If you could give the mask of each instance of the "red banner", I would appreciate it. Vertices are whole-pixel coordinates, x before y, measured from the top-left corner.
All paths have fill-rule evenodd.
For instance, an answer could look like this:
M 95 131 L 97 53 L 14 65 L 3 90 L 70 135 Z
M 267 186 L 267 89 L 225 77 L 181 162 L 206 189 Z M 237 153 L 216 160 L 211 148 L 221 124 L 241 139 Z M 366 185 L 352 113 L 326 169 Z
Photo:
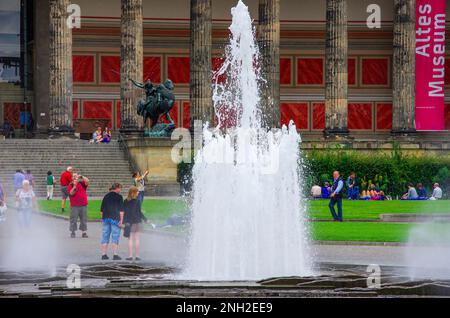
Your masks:
M 445 129 L 444 106 L 445 66 L 445 1 L 441 0 L 417 0 L 416 5 L 416 130 L 436 131 Z

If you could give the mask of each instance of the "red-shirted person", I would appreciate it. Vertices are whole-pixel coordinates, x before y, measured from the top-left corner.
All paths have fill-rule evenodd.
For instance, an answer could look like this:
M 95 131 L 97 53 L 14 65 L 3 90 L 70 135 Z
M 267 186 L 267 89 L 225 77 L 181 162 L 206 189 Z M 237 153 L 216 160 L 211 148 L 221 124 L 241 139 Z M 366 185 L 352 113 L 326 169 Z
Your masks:
M 60 180 L 61 189 L 62 197 L 61 205 L 61 209 L 64 214 L 65 211 L 65 205 L 66 201 L 69 196 L 68 189 L 69 184 L 72 182 L 73 172 L 73 168 L 69 166 L 61 175 Z
M 80 220 L 80 224 L 79 228 L 82 232 L 82 238 L 88 238 L 87 232 L 87 210 L 88 200 L 86 190 L 89 185 L 89 179 L 74 173 L 72 182 L 69 184 L 68 188 L 70 203 L 71 210 L 70 217 L 70 225 L 71 237 L 75 239 L 75 234 L 77 227 L 78 217 Z

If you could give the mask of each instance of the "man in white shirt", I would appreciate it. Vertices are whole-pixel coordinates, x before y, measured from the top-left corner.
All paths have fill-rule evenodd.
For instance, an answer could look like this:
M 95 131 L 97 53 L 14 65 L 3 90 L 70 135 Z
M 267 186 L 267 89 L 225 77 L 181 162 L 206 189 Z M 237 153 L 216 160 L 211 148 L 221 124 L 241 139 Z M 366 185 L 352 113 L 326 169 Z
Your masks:
M 322 194 L 321 187 L 317 185 L 313 185 L 311 189 L 311 194 L 314 199 L 316 199 L 321 198 Z
M 430 200 L 437 200 L 442 199 L 442 189 L 440 188 L 438 183 L 436 183 L 433 185 L 433 189 L 432 198 L 431 196 Z

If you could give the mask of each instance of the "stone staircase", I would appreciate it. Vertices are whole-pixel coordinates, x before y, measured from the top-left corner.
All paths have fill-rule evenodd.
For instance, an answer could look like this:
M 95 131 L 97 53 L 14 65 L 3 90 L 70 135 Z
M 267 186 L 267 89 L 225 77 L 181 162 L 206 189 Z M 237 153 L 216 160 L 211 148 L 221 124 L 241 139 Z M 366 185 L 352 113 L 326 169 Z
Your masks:
M 9 195 L 13 194 L 12 181 L 13 175 L 17 169 L 31 170 L 35 178 L 36 192 L 39 197 L 46 197 L 46 175 L 48 170 L 52 171 L 56 181 L 54 194 L 55 198 L 60 198 L 59 176 L 69 166 L 73 166 L 75 171 L 89 178 L 91 182 L 88 192 L 88 196 L 102 196 L 106 193 L 113 182 L 120 182 L 126 190 L 132 183 L 131 172 L 129 164 L 117 141 L 113 141 L 108 144 L 90 144 L 83 139 L 65 139 L 12 139 L 0 140 L 0 181 L 7 190 Z

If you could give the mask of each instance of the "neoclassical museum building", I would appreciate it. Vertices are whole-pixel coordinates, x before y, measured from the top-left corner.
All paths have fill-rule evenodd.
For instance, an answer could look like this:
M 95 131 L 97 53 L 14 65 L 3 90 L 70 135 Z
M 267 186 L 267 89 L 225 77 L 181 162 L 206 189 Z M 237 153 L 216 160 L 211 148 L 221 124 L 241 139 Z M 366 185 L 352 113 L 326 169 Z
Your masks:
M 132 133 L 143 129 L 143 124 L 136 114 L 135 106 L 143 91 L 134 88 L 128 78 L 159 83 L 168 78 L 174 82 L 177 101 L 171 115 L 178 127 L 190 128 L 195 119 L 210 120 L 213 116 L 211 96 L 211 72 L 221 66 L 223 52 L 229 36 L 230 10 L 238 0 L 35 0 L 0 0 L 0 124 L 7 120 L 19 129 L 21 113 L 27 109 L 35 120 L 36 136 L 58 133 L 71 133 L 77 122 L 88 119 L 104 119 L 113 130 Z M 294 120 L 305 141 L 324 141 L 336 136 L 380 144 L 393 138 L 406 138 L 419 144 L 424 140 L 435 143 L 450 141 L 450 136 L 446 130 L 450 128 L 450 54 L 444 52 L 449 24 L 444 18 L 450 7 L 450 1 L 432 0 L 246 0 L 253 18 L 260 47 L 263 73 L 267 80 L 267 88 L 262 95 L 267 124 L 273 127 Z M 427 61 L 418 60 L 429 55 L 432 65 L 427 69 Z M 421 46 L 421 57 L 415 50 Z

